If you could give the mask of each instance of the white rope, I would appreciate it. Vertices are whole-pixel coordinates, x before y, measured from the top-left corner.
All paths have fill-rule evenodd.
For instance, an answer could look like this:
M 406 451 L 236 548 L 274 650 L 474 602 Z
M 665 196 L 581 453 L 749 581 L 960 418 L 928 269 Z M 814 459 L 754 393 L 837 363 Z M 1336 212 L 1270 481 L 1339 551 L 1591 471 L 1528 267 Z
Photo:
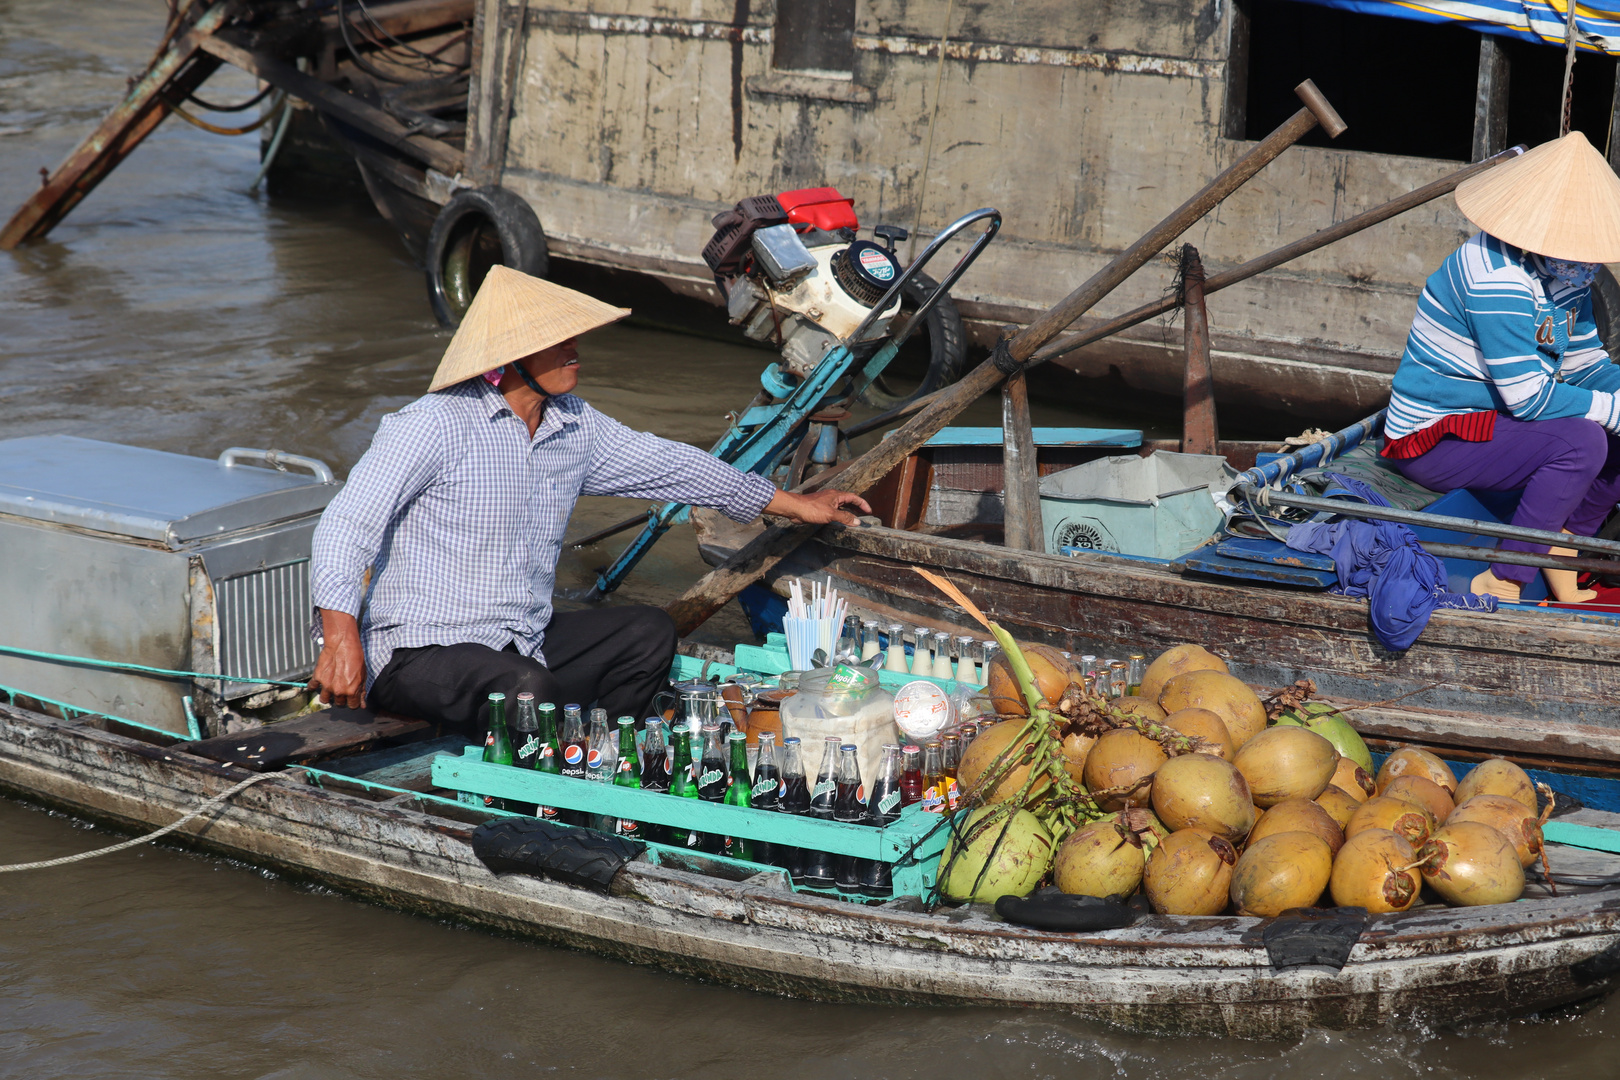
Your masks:
M 204 802 L 174 822 L 150 834 L 114 845 L 69 856 L 48 860 L 0 866 L 0 873 L 47 868 L 74 863 L 124 850 L 153 841 L 176 830 L 214 806 L 226 801 L 255 783 L 281 775 L 275 772 L 267 772 L 254 775 Z

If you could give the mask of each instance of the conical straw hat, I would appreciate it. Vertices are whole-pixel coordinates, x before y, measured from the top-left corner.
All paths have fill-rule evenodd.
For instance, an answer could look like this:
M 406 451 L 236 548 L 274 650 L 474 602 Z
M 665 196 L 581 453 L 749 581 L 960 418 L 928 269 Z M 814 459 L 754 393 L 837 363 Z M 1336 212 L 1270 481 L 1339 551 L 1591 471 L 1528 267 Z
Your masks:
M 498 265 L 491 268 L 445 353 L 428 390 L 434 391 L 446 388 L 625 317 L 631 310 L 611 306 L 577 291 Z
M 1459 208 L 1478 228 L 1516 247 L 1551 258 L 1592 263 L 1620 262 L 1620 178 L 1580 132 L 1573 131 L 1559 139 L 1542 144 L 1517 159 L 1497 166 L 1459 185 L 1454 195 Z

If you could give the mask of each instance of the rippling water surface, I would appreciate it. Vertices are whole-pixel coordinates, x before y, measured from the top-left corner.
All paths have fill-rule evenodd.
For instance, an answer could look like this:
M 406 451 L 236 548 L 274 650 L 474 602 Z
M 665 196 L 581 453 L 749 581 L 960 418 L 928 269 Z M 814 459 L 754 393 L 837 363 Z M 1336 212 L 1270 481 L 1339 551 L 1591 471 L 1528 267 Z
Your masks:
M 586 1077 L 925 1077 L 1318 1078 L 1604 1078 L 1620 1075 L 1620 1020 L 1611 1002 L 1583 1015 L 1438 1033 L 1411 1029 L 1316 1035 L 1284 1044 L 1136 1037 L 1046 1013 L 830 1006 L 779 1000 L 400 914 L 219 859 L 168 849 L 142 849 L 60 869 L 0 876 L 0 1077 L 497 1078 L 563 1074 Z M 420 274 L 369 206 L 274 200 L 244 192 L 257 167 L 256 138 L 219 139 L 170 120 L 42 243 L 0 255 L 0 438 L 59 431 L 210 457 L 229 445 L 272 446 L 324 458 L 343 474 L 365 448 L 379 417 L 422 393 L 448 337 L 430 318 Z M 7 214 L 97 121 L 147 56 L 162 22 L 157 0 L 77 4 L 0 0 L 0 214 Z M 723 412 L 743 403 L 766 355 L 750 348 L 621 326 L 587 339 L 582 394 L 629 423 L 705 446 L 721 432 Z M 19 803 L 0 801 L 0 863 L 48 858 L 113 843 L 112 832 Z M 620 599 L 662 603 L 703 571 L 687 532 L 675 531 L 643 565 Z M 572 528 L 576 536 L 634 512 L 626 502 L 584 499 Z M 561 582 L 583 586 L 617 544 L 566 554 Z M 1109 422 L 1077 401 L 1040 401 L 1038 419 Z M 247 77 L 226 68 L 207 87 L 215 101 L 252 93 Z M 714 640 L 735 641 L 747 631 L 734 614 L 710 626 Z M 977 420 L 998 423 L 988 403 Z

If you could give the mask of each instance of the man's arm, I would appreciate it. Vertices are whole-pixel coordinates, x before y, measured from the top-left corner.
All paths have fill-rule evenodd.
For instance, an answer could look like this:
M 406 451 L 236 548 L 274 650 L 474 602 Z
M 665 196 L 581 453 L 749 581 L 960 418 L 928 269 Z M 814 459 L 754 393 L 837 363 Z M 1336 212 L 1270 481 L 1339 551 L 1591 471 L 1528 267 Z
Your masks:
M 593 434 L 592 460 L 581 493 L 680 502 L 716 509 L 737 521 L 748 523 L 767 511 L 806 524 L 823 524 L 836 521 L 851 525 L 859 524 L 857 517 L 842 508 L 858 507 L 863 514 L 872 512 L 866 502 L 852 493 L 830 490 L 803 495 L 780 491 L 764 477 L 742 471 L 696 448 L 632 429 L 596 411 L 588 410 L 585 418 Z
M 312 540 L 311 597 L 322 625 L 323 647 L 308 686 L 324 703 L 363 708 L 366 666 L 358 625 L 365 571 L 374 562 L 385 532 L 402 508 L 420 493 L 437 473 L 442 459 L 444 439 L 433 413 L 423 410 L 385 416 L 369 449 L 356 465 L 344 487 L 326 508 Z

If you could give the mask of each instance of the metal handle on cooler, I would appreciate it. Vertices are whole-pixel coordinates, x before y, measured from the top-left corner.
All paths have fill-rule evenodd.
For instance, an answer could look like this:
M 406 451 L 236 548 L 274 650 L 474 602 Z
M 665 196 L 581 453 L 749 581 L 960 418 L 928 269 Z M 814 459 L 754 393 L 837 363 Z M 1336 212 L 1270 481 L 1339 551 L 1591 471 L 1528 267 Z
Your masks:
M 223 467 L 234 467 L 241 463 L 262 463 L 284 473 L 289 466 L 309 470 L 320 483 L 332 483 L 335 479 L 333 472 L 325 463 L 317 459 L 276 450 L 239 447 L 231 447 L 223 451 L 216 461 Z

